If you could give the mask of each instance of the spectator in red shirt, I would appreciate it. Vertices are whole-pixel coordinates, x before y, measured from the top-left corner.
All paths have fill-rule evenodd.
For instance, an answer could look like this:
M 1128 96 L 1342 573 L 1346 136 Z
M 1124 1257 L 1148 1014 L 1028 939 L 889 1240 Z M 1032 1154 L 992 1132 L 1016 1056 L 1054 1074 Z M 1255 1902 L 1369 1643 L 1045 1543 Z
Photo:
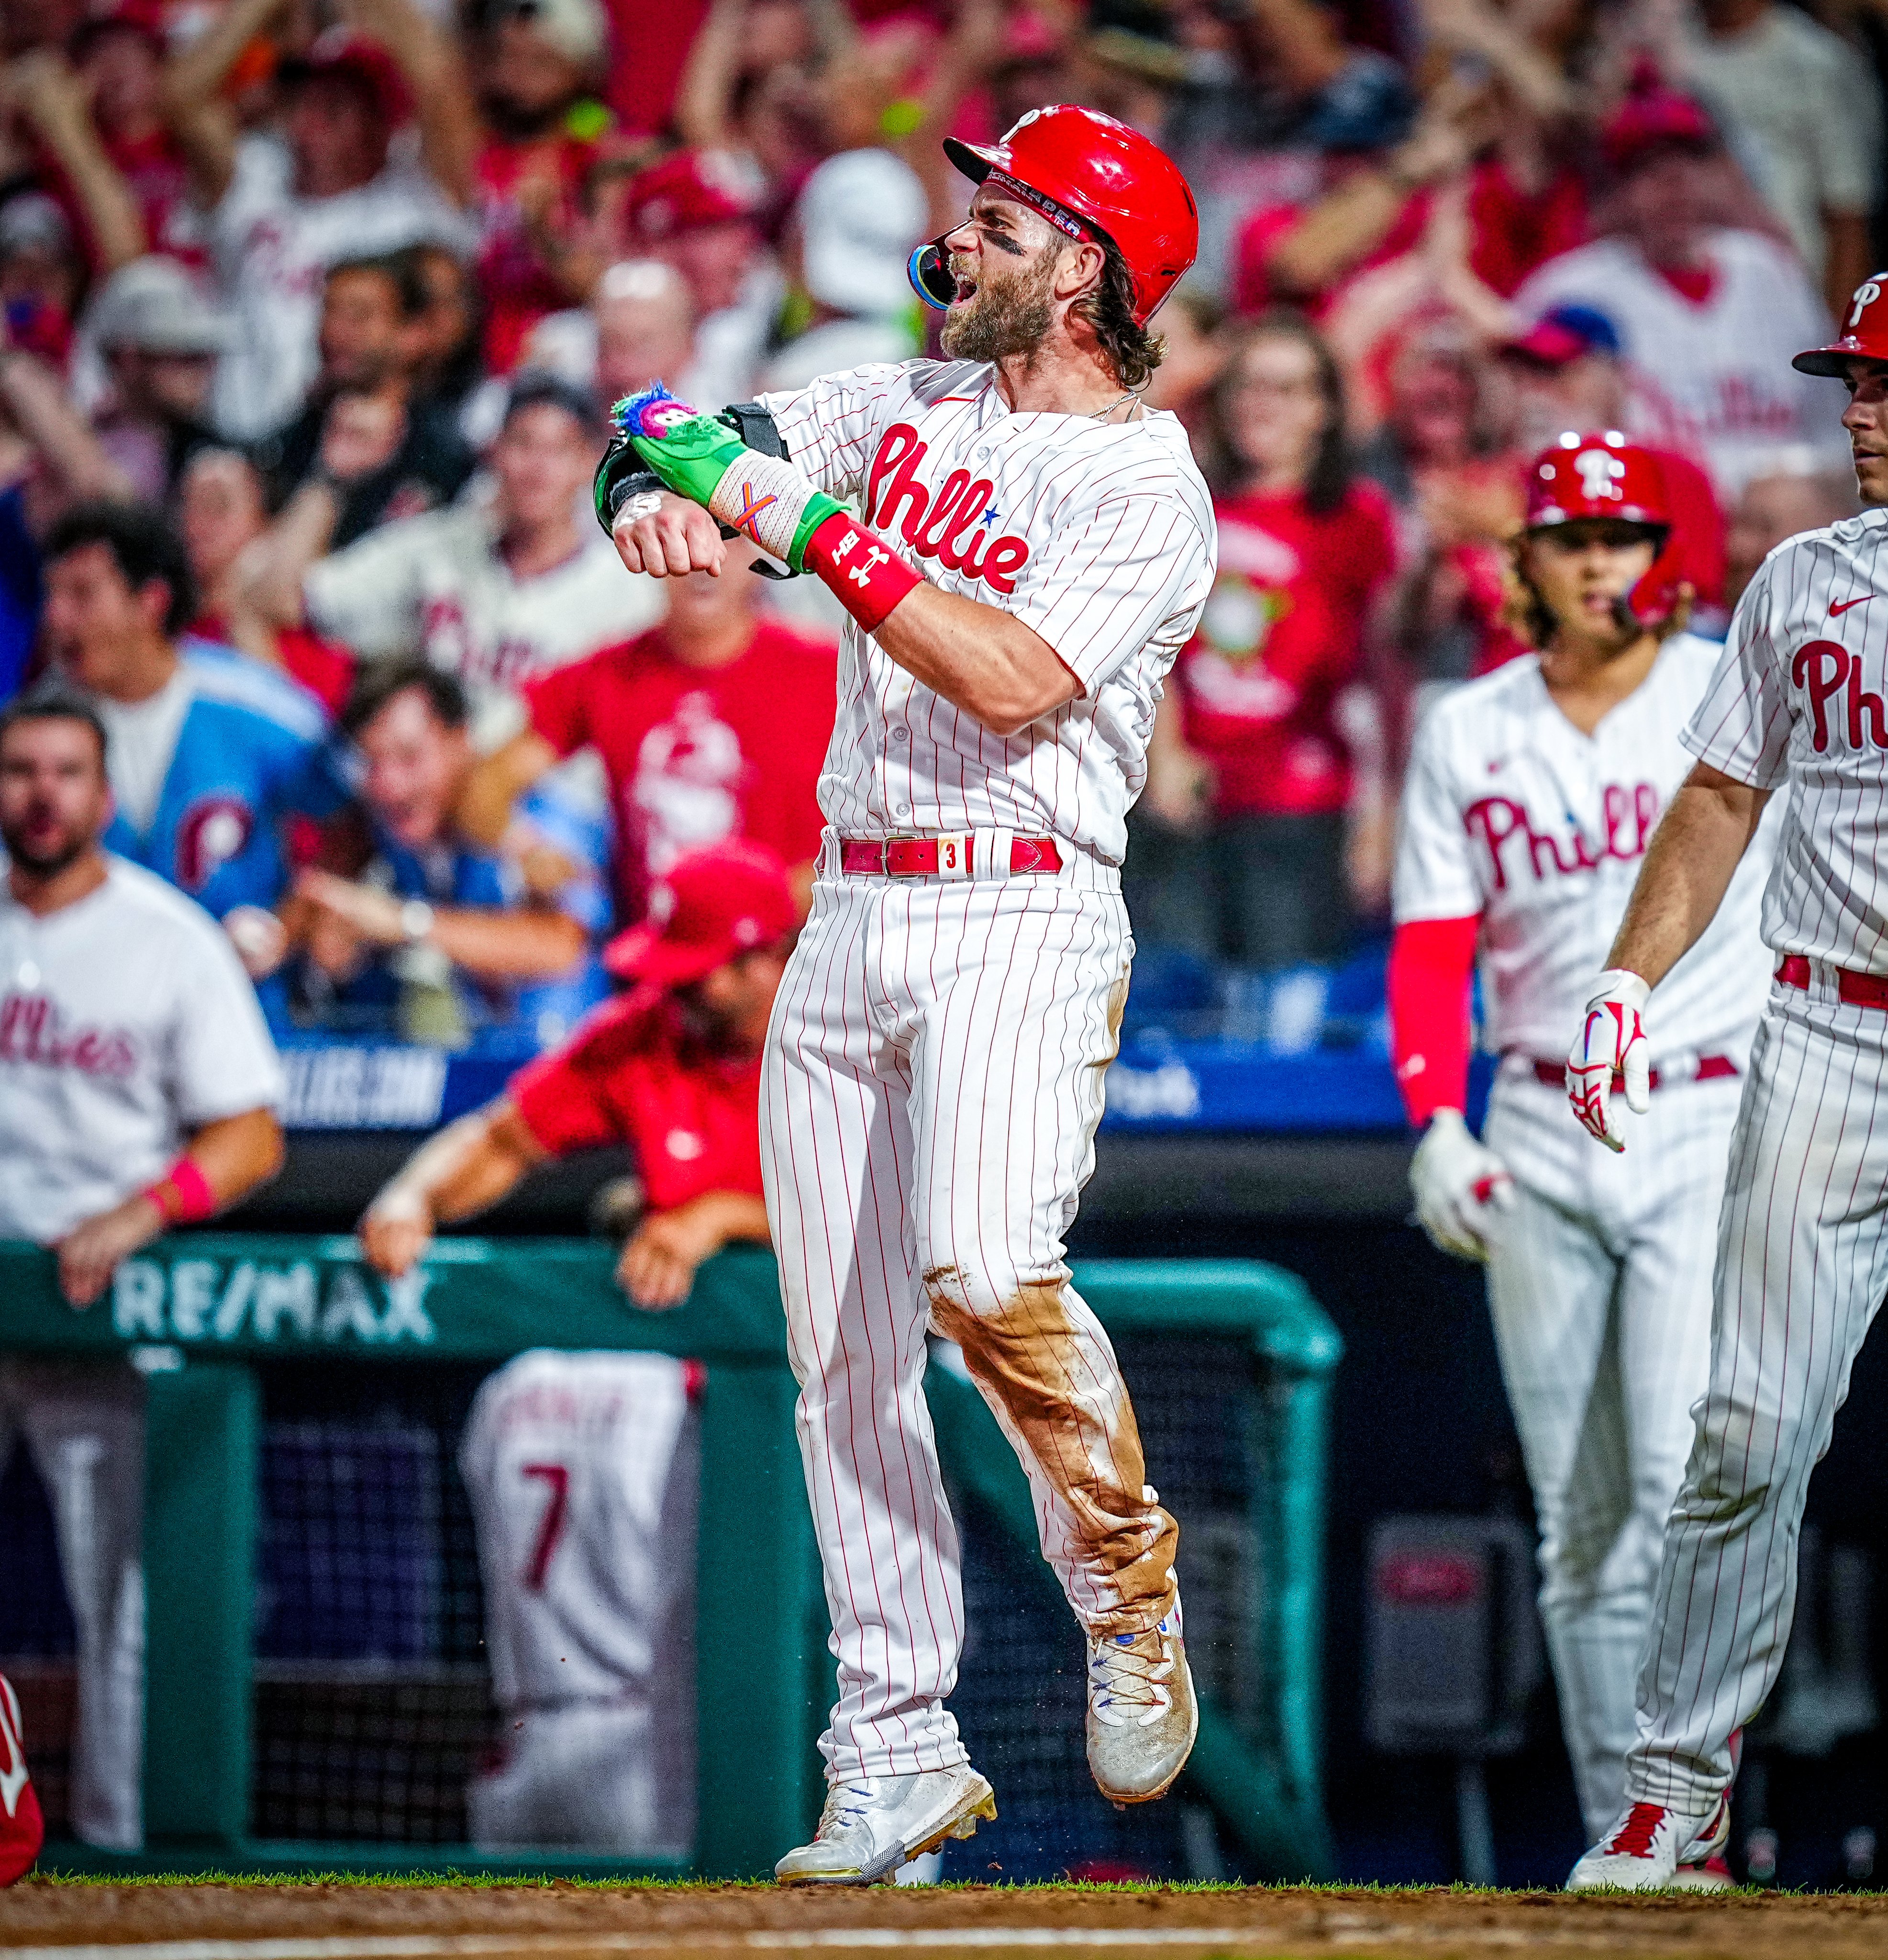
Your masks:
M 1395 556 L 1390 508 L 1380 490 L 1352 476 L 1346 446 L 1342 384 L 1330 351 L 1314 330 L 1295 315 L 1272 313 L 1236 338 L 1219 396 L 1223 491 L 1215 500 L 1219 536 L 1219 574 L 1197 637 L 1182 653 L 1156 731 L 1146 808 L 1169 849 L 1191 832 L 1193 916 L 1163 933 L 1159 901 L 1140 929 L 1152 939 L 1171 936 L 1248 969 L 1267 970 L 1333 958 L 1343 950 L 1350 922 L 1346 871 L 1346 814 L 1355 787 L 1351 745 L 1341 724 L 1340 702 L 1360 676 L 1370 616 Z
M 92 119 L 106 154 L 123 179 L 142 218 L 147 247 L 201 269 L 208 266 L 207 243 L 199 217 L 189 200 L 188 157 L 164 118 L 164 75 L 166 49 L 164 10 L 158 0 L 122 0 L 111 11 L 89 17 L 79 27 L 71 42 L 70 58 L 90 97 Z
M 688 851 L 741 836 L 774 849 L 787 864 L 803 905 L 822 829 L 815 788 L 835 715 L 837 654 L 831 641 L 810 637 L 759 609 L 764 583 L 736 553 L 716 578 L 704 573 L 670 581 L 666 618 L 642 636 L 539 677 L 523 690 L 530 724 L 476 770 L 460 820 L 469 832 L 495 843 L 509 822 L 513 801 L 561 759 L 593 746 L 603 762 L 615 825 L 620 916 L 631 921 L 644 917 L 652 887 Z
M 590 90 L 608 56 L 609 23 L 599 0 L 499 0 L 489 11 L 478 43 L 478 94 L 488 135 L 475 164 L 481 233 L 478 278 L 486 301 L 485 359 L 492 374 L 507 375 L 517 365 L 531 328 L 545 314 L 580 304 L 587 298 L 606 261 L 590 235 L 584 209 L 588 181 L 611 117 Z
M 636 1153 L 647 1208 L 618 1264 L 618 1278 L 639 1306 L 659 1310 L 682 1303 L 701 1263 L 731 1240 L 769 1242 L 761 1182 L 758 1116 L 761 1043 L 794 931 L 795 907 L 780 859 L 761 847 L 734 842 L 689 854 L 663 883 L 651 922 L 622 935 L 609 950 L 609 964 L 636 989 L 596 1010 L 567 1042 L 514 1075 L 504 1096 L 432 1138 L 372 1202 L 360 1230 L 369 1262 L 390 1277 L 409 1271 L 440 1224 L 458 1222 L 498 1202 L 536 1166 L 580 1149 L 628 1143 Z

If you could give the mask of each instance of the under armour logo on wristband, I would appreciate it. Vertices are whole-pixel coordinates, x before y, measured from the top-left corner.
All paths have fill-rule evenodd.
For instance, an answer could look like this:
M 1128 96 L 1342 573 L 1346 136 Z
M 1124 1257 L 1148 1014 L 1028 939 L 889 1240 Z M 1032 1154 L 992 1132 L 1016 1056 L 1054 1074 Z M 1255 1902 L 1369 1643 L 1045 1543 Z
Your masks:
M 861 564 L 849 569 L 846 575 L 862 589 L 869 584 L 872 572 L 879 564 L 889 562 L 891 554 L 874 546 Z

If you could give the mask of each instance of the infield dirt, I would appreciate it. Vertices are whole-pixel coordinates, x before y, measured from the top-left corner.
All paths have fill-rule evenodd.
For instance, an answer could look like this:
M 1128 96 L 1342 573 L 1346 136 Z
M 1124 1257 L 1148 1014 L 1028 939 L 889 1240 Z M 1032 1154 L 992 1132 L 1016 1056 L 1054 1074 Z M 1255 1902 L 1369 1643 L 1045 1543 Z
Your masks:
M 167 1960 L 407 1960 L 461 1953 L 493 1960 L 556 1955 L 871 1950 L 904 1948 L 933 1955 L 1043 1952 L 1242 1956 L 1242 1960 L 1289 1960 L 1334 1954 L 1429 1960 L 1530 1949 L 1561 1956 L 1646 1956 L 1646 1960 L 1888 1960 L 1888 1895 L 1731 1895 L 1626 1899 L 1446 1891 L 1232 1888 L 984 1887 L 806 1893 L 758 1886 L 213 1882 L 141 1885 L 29 1880 L 0 1897 L 0 1949 L 15 1958 L 59 1948 L 161 1946 Z

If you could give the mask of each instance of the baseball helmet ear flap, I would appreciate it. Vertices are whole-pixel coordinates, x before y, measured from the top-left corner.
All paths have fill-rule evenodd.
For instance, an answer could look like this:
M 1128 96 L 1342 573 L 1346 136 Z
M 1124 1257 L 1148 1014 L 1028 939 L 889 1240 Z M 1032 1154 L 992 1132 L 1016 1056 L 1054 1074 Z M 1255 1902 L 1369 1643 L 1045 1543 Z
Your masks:
M 908 262 L 907 275 L 914 290 L 928 306 L 938 310 L 948 309 L 955 295 L 958 282 L 949 268 L 944 244 L 950 233 L 946 233 L 914 250 Z
M 1667 526 L 1659 538 L 1654 562 L 1620 602 L 1631 618 L 1645 630 L 1655 631 L 1670 621 L 1683 600 L 1681 555 L 1676 547 L 1677 527 Z

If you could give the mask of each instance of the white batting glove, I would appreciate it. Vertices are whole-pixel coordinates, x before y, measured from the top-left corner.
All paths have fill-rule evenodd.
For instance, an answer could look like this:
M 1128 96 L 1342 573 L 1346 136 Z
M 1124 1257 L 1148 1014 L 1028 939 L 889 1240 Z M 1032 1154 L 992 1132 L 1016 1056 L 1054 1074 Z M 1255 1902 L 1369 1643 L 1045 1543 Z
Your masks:
M 1441 1249 L 1466 1259 L 1483 1262 L 1489 1256 L 1490 1231 L 1495 1216 L 1512 1209 L 1515 1195 L 1512 1176 L 1500 1158 L 1474 1138 L 1460 1111 L 1443 1108 L 1435 1113 L 1413 1160 L 1410 1176 L 1419 1221 L 1430 1240 Z
M 1608 969 L 1600 976 L 1600 988 L 1588 1001 L 1581 1030 L 1569 1054 L 1566 1076 L 1567 1092 L 1575 1115 L 1591 1135 L 1615 1152 L 1623 1151 L 1626 1137 L 1611 1096 L 1616 1074 L 1623 1083 L 1626 1106 L 1635 1114 L 1644 1115 L 1649 1109 L 1649 1047 L 1644 1026 L 1644 1014 L 1651 989 L 1641 977 L 1626 969 Z

